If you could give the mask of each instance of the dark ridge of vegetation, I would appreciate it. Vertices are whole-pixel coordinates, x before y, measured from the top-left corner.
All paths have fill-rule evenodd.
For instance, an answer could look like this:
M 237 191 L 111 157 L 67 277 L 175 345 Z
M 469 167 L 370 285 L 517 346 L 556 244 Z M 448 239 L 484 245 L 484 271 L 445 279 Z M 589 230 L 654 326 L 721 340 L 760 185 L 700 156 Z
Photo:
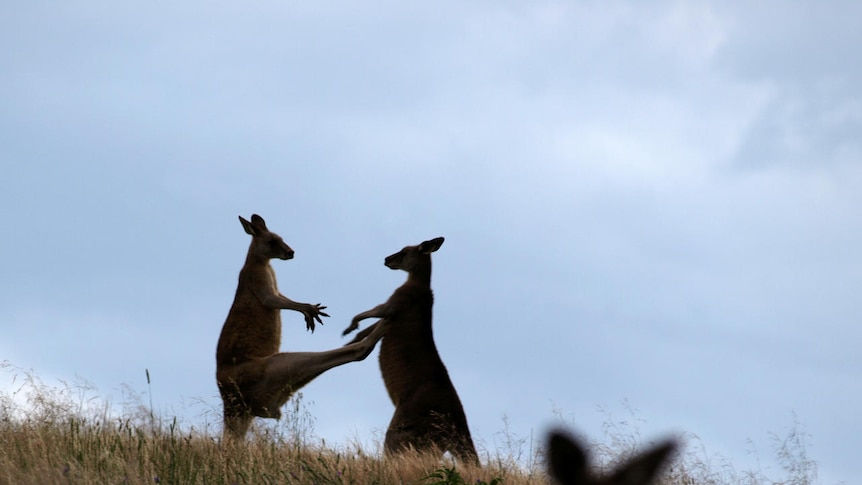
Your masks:
M 548 484 L 540 446 L 511 434 L 504 419 L 501 450 L 480 450 L 483 467 L 467 466 L 431 455 L 409 454 L 393 459 L 382 459 L 377 452 L 367 453 L 358 443 L 341 450 L 314 443 L 312 428 L 313 419 L 301 408 L 301 394 L 289 403 L 284 419 L 271 426 L 256 424 L 246 443 L 222 443 L 220 430 L 182 425 L 180 418 L 160 419 L 139 396 L 130 395 L 116 412 L 110 403 L 93 395 L 93 387 L 84 382 L 47 386 L 30 373 L 3 363 L 0 367 L 12 376 L 12 391 L 0 391 L 0 484 L 251 484 L 289 483 L 306 484 L 358 484 L 499 485 Z M 776 454 L 785 476 L 775 479 L 759 471 L 738 472 L 727 460 L 706 454 L 700 441 L 695 435 L 683 436 L 684 449 L 668 468 L 659 484 L 712 485 L 807 485 L 817 483 L 817 464 L 806 455 L 807 437 L 796 420 L 786 437 L 772 436 Z M 592 458 L 603 471 L 648 445 L 642 441 L 635 421 L 606 421 L 604 442 L 591 442 Z

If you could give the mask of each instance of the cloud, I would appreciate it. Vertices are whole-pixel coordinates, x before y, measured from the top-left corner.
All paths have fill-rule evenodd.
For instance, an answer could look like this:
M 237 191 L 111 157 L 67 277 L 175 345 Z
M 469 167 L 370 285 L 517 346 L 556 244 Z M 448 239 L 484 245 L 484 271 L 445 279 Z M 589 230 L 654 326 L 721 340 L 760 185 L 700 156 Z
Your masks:
M 770 93 L 769 100 L 744 141 L 736 160 L 738 166 L 750 169 L 759 169 L 777 164 L 797 168 L 819 169 L 828 165 L 855 163 L 860 153 L 858 141 L 862 116 L 859 97 L 852 86 L 858 85 L 861 71 L 848 61 L 852 54 L 853 38 L 857 37 L 857 30 L 850 19 L 859 14 L 859 7 L 850 3 L 836 2 L 828 9 L 812 8 L 804 3 L 778 4 L 765 3 L 746 10 L 744 14 L 720 9 L 728 13 L 728 39 L 716 57 L 716 66 L 735 79 L 764 86 Z

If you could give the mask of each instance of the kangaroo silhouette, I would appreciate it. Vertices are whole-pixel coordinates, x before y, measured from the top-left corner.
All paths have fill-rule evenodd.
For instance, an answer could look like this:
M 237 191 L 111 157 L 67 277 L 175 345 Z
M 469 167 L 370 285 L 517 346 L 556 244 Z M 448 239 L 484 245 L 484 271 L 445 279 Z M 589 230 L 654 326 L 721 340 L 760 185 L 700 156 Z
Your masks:
M 236 294 L 221 332 L 216 351 L 216 378 L 224 409 L 224 438 L 243 439 L 254 417 L 279 419 L 281 415 L 280 408 L 299 389 L 327 370 L 346 363 L 365 359 L 385 333 L 383 328 L 350 345 L 324 352 L 278 352 L 281 342 L 281 325 L 280 310 L 285 309 L 298 311 L 304 315 L 307 328 L 313 332 L 316 321 L 322 323 L 324 305 L 294 302 L 278 291 L 275 274 L 270 259 L 288 260 L 294 258 L 294 251 L 276 234 L 268 230 L 263 218 L 256 214 L 249 221 L 239 216 L 242 227 L 252 238 L 245 263 L 240 272 Z
M 431 253 L 437 251 L 445 240 L 440 236 L 415 246 L 407 246 L 400 251 L 385 258 L 385 265 L 392 269 L 401 269 L 408 273 L 407 281 L 396 289 L 386 302 L 355 316 L 344 334 L 357 330 L 360 321 L 369 318 L 381 318 L 377 322 L 358 333 L 349 346 L 376 332 L 378 325 L 388 325 L 388 330 L 381 343 L 379 358 L 381 373 L 388 393 L 396 409 L 385 435 L 384 450 L 390 454 L 411 448 L 421 451 L 448 451 L 460 461 L 479 464 L 478 458 L 461 402 L 438 352 L 433 338 L 432 321 L 433 294 L 431 288 Z

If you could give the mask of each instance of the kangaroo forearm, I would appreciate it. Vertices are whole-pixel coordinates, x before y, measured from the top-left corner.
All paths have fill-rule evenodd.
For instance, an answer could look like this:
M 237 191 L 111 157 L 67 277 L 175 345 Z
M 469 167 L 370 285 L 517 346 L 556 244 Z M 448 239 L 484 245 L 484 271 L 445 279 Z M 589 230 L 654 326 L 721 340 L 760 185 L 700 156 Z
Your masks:
M 362 320 L 369 318 L 383 318 L 387 316 L 387 306 L 385 303 L 377 306 L 372 309 L 366 311 L 358 314 L 353 318 L 353 322 L 357 323 Z
M 363 340 L 374 331 L 374 329 L 378 326 L 380 322 L 379 321 L 360 331 L 347 345 L 350 345 L 358 342 Z
M 384 318 L 388 313 L 386 303 L 379 305 L 372 309 L 355 315 L 351 321 L 351 324 L 344 330 L 343 335 L 346 335 L 358 328 L 360 320 L 361 321 L 368 318 Z M 354 342 L 358 340 L 355 338 Z
M 281 309 L 292 310 L 302 312 L 310 305 L 308 304 L 294 301 L 280 294 L 271 294 L 261 300 L 265 307 L 276 309 Z

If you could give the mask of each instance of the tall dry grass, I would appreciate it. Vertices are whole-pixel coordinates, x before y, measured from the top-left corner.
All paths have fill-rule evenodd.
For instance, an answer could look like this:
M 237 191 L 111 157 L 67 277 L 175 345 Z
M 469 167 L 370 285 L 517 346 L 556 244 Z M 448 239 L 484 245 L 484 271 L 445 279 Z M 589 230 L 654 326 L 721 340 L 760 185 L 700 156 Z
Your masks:
M 483 467 L 462 466 L 432 455 L 407 454 L 394 459 L 382 459 L 378 454 L 365 452 L 359 444 L 337 450 L 314 442 L 311 419 L 301 405 L 301 397 L 290 402 L 285 417 L 275 426 L 257 426 L 244 443 L 222 443 L 216 426 L 205 424 L 185 425 L 180 418 L 161 419 L 141 397 L 130 392 L 118 406 L 94 394 L 92 386 L 84 382 L 47 385 L 31 374 L 3 363 L 0 368 L 12 376 L 12 390 L 0 392 L 0 484 L 268 484 L 272 483 L 335 484 L 520 485 L 549 483 L 543 466 L 541 446 L 533 440 L 515 436 L 504 421 L 501 450 L 480 450 Z M 784 467 L 785 476 L 775 479 L 753 471 L 737 472 L 728 461 L 706 456 L 696 436 L 681 437 L 688 444 L 669 468 L 661 484 L 712 485 L 725 484 L 779 484 L 806 485 L 816 483 L 816 463 L 805 455 L 806 435 L 794 427 L 786 438 L 776 439 L 776 452 Z M 592 442 L 593 460 L 600 469 L 609 469 L 644 446 L 635 420 L 608 421 L 603 442 Z

